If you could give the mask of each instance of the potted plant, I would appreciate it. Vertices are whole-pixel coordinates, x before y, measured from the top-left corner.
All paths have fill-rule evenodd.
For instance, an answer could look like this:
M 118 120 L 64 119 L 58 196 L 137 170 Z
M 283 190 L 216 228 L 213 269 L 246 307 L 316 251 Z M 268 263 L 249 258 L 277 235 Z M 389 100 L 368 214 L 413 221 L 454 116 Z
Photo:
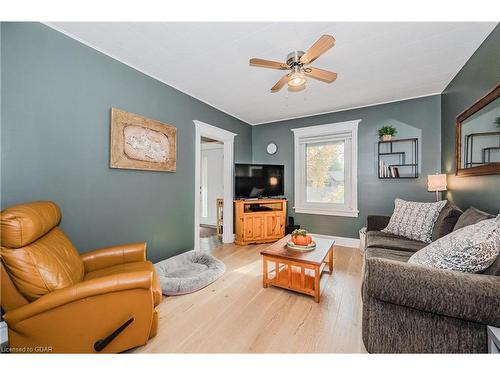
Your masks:
M 302 229 L 295 229 L 291 234 L 292 241 L 295 245 L 302 246 L 306 246 L 312 243 L 312 236 L 308 235 L 306 230 Z
M 378 131 L 379 137 L 384 141 L 389 141 L 393 138 L 391 137 L 397 133 L 397 129 L 390 125 L 383 125 Z

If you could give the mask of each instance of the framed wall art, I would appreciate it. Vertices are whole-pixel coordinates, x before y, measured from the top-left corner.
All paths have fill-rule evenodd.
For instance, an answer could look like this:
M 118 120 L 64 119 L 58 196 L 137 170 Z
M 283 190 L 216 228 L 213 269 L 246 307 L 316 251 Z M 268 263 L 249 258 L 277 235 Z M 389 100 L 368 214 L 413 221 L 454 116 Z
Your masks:
M 112 108 L 111 113 L 110 166 L 112 168 L 156 171 L 171 172 L 176 172 L 176 127 L 151 119 L 135 114 Z

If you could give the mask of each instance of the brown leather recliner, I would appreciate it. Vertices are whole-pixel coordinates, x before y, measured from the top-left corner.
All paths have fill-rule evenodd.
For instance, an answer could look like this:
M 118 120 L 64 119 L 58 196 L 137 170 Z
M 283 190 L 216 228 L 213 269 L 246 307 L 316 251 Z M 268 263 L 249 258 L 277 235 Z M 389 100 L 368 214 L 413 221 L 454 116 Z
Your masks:
M 74 246 L 58 226 L 61 216 L 58 206 L 50 201 L 41 201 L 11 207 L 1 212 L 0 226 L 1 234 L 1 293 L 1 306 L 5 313 L 3 319 L 7 322 L 10 352 L 69 352 L 73 353 L 120 352 L 145 344 L 150 338 L 156 335 L 158 324 L 158 315 L 156 309 L 162 299 L 159 281 L 152 263 L 146 260 L 146 243 L 137 243 L 100 249 L 79 255 Z

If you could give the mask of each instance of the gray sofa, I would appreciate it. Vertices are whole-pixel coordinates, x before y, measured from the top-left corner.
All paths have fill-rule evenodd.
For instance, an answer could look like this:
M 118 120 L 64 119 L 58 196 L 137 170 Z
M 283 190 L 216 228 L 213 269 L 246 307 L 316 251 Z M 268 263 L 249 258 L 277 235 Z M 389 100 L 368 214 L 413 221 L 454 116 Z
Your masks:
M 430 268 L 406 263 L 412 254 L 427 244 L 380 232 L 388 224 L 390 216 L 368 216 L 367 235 L 367 245 L 364 264 L 362 294 L 363 304 L 362 336 L 367 351 L 373 353 L 487 353 L 487 325 L 500 326 L 500 257 L 482 274 L 471 274 Z M 448 202 L 434 225 L 433 240 L 445 235 L 453 230 L 462 212 Z M 470 216 L 459 225 L 470 224 Z

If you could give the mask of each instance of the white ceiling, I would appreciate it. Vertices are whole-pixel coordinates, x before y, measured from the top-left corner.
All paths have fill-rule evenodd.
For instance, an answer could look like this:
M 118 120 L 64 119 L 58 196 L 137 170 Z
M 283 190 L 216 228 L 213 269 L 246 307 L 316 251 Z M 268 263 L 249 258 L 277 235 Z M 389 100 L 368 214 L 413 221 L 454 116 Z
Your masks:
M 232 23 L 67 23 L 55 22 L 48 25 L 145 73 L 252 125 L 357 107 L 440 93 L 494 28 L 497 23 Z M 270 94 L 270 88 L 284 75 L 283 71 L 248 66 L 248 60 L 253 57 L 284 61 L 288 53 L 295 50 L 305 50 L 323 34 L 332 34 L 336 40 L 336 45 L 311 65 L 338 73 L 338 78 L 332 85 L 309 79 L 305 91 L 292 93 L 285 88 L 278 93 Z

